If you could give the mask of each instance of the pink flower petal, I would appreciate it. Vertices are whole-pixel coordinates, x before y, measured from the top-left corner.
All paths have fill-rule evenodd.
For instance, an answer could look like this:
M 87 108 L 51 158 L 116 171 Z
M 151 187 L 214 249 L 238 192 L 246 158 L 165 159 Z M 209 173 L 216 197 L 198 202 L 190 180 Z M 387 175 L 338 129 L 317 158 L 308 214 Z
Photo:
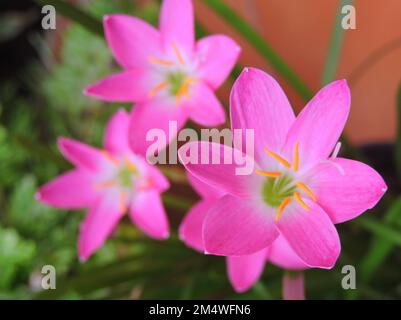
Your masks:
M 205 252 L 216 255 L 233 256 L 239 256 L 252 254 L 265 248 L 271 244 L 277 237 L 278 233 L 274 225 L 274 213 L 267 207 L 259 203 L 244 200 L 228 195 L 215 202 L 208 212 L 203 225 L 203 237 Z
M 237 293 L 241 293 L 246 291 L 252 287 L 258 280 L 262 274 L 264 269 L 265 263 L 266 249 L 262 250 L 250 255 L 246 255 L 238 257 L 227 257 L 227 267 L 228 275 L 230 282 Z
M 169 133 L 169 121 L 174 121 L 177 126 L 177 130 L 181 129 L 187 120 L 187 116 L 183 109 L 173 106 L 167 106 L 158 101 L 149 101 L 151 102 L 137 104 L 132 111 L 129 132 L 129 142 L 132 149 L 135 153 L 146 157 L 146 154 L 148 147 L 156 142 L 160 142 L 160 148 L 166 147 L 176 136 L 176 132 Z M 163 131 L 167 137 L 165 144 L 157 139 L 154 141 L 147 141 L 146 137 L 147 137 L 148 132 L 153 129 L 159 129 Z
M 160 170 L 154 165 L 148 165 L 147 168 L 147 174 L 150 181 L 152 187 L 153 187 L 159 192 L 163 192 L 170 188 L 170 184 L 168 180 Z
M 202 230 L 203 222 L 209 209 L 214 202 L 215 201 L 202 200 L 195 204 L 186 215 L 181 224 L 179 228 L 179 235 L 181 240 L 188 246 L 196 250 L 203 252 L 204 250 L 202 236 Z
M 309 267 L 313 267 L 329 269 L 334 266 L 341 251 L 339 236 L 333 224 L 328 216 L 317 204 L 306 199 L 303 200 L 311 210 L 307 211 L 300 205 L 294 201 L 284 210 L 276 224 L 280 232 L 286 239 L 293 250 Z
M 196 178 L 187 171 L 187 176 L 190 184 L 195 191 L 204 199 L 212 200 L 216 200 L 220 198 L 224 195 L 225 195 L 225 192 L 218 188 L 214 188 L 211 186 L 203 182 Z
M 72 139 L 62 137 L 58 139 L 58 145 L 60 150 L 64 157 L 77 167 L 84 168 L 92 170 L 96 170 L 100 168 L 105 161 L 105 160 L 100 151 L 97 149 Z
M 128 133 L 130 118 L 129 114 L 123 109 L 119 109 L 112 117 L 108 123 L 106 128 L 104 140 L 104 145 L 107 150 L 113 154 L 123 154 L 131 151 L 128 142 Z
M 121 102 L 134 102 L 146 100 L 150 89 L 150 85 L 147 85 L 147 80 L 144 72 L 138 69 L 117 73 L 109 76 L 91 85 L 84 90 L 84 94 L 106 101 Z
M 236 62 L 241 51 L 241 49 L 237 43 L 227 36 L 221 35 L 214 35 L 201 38 L 196 45 L 196 52 L 200 57 L 201 61 L 199 65 L 199 76 L 210 85 L 213 89 L 217 89 L 225 80 L 229 75 Z
M 195 37 L 194 32 L 194 15 L 192 1 L 190 0 L 163 0 L 160 15 L 160 30 L 165 47 L 169 47 L 173 44 L 177 44 L 185 49 L 188 53 L 192 53 L 194 46 Z
M 345 80 L 340 80 L 331 83 L 320 90 L 307 105 L 298 116 L 288 133 L 287 140 L 285 146 L 285 151 L 292 157 L 295 144 L 299 142 L 299 166 L 311 165 L 316 162 L 329 156 L 338 140 L 346 122 L 350 108 L 350 92 Z
M 382 177 L 372 168 L 360 162 L 342 158 L 329 160 L 332 164 L 327 162 L 321 163 L 312 169 L 310 173 L 312 181 L 310 185 L 311 189 L 316 190 L 315 194 L 318 200 L 319 205 L 325 210 L 334 223 L 341 223 L 353 219 L 365 211 L 375 206 L 387 190 L 387 187 Z
M 245 136 L 245 129 L 253 129 L 255 141 L 255 160 L 260 164 L 264 162 L 267 157 L 263 149 L 267 148 L 278 153 L 285 141 L 287 133 L 295 118 L 294 114 L 287 98 L 279 85 L 274 79 L 264 72 L 254 68 L 245 68 L 235 83 L 231 92 L 230 100 L 231 116 L 231 123 L 232 129 L 242 129 L 242 141 L 246 141 Z
M 159 33 L 154 27 L 143 21 L 137 18 L 125 15 L 117 14 L 105 16 L 103 22 L 105 31 L 106 39 L 112 51 L 114 56 L 119 64 L 126 69 L 137 68 L 141 68 L 148 62 L 148 58 L 162 51 L 161 44 L 161 38 Z
M 161 199 L 160 194 L 154 190 L 143 192 L 136 195 L 131 206 L 129 214 L 134 224 L 135 224 L 145 233 L 149 236 L 156 239 L 165 239 L 169 237 L 169 228 L 167 218 Z
M 104 197 L 91 207 L 86 217 L 81 226 L 78 245 L 80 259 L 83 261 L 87 260 L 96 250 L 100 248 L 112 232 L 124 213 L 118 208 L 118 200 L 110 196 Z
M 220 189 L 222 193 L 227 193 L 245 198 L 255 197 L 255 193 L 259 193 L 263 180 L 261 176 L 253 173 L 254 169 L 254 163 L 252 159 L 244 154 L 240 151 L 227 146 L 215 143 L 211 143 L 206 141 L 197 141 L 187 143 L 179 149 L 178 154 L 180 160 L 188 171 L 196 178 L 214 188 Z M 239 174 L 237 169 L 246 167 L 239 164 L 241 161 L 241 164 L 246 163 L 248 174 Z M 235 159 L 242 159 L 237 161 Z
M 193 93 L 190 101 L 184 103 L 185 107 L 188 109 L 188 113 L 191 119 L 195 122 L 203 126 L 217 126 L 225 123 L 226 118 L 224 109 L 220 102 L 215 95 L 211 89 L 206 85 L 200 82 L 193 85 Z
M 89 172 L 82 170 L 72 170 L 58 177 L 41 187 L 36 195 L 37 199 L 41 202 L 54 207 L 65 209 L 80 209 L 89 207 L 96 199 L 98 195 L 96 193 L 93 187 L 93 177 Z
M 305 263 L 294 251 L 290 246 L 285 238 L 281 234 L 269 247 L 267 251 L 267 259 L 272 263 L 279 267 L 284 269 L 295 270 L 301 270 L 309 267 Z
M 286 273 L 283 278 L 283 296 L 284 300 L 305 300 L 304 277 L 303 272 L 299 272 L 295 274 L 290 274 Z

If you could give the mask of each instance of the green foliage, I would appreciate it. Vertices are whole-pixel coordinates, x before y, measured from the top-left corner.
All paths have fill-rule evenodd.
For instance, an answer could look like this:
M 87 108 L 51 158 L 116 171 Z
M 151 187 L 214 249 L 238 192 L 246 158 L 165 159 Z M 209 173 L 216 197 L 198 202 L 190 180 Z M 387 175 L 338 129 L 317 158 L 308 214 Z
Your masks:
M 60 50 L 52 47 L 43 39 L 36 44 L 40 49 L 41 63 L 36 60 L 20 75 L 21 83 L 4 81 L 0 90 L 0 298 L 60 298 L 64 299 L 99 298 L 119 298 L 178 299 L 187 298 L 280 299 L 283 270 L 268 264 L 260 281 L 247 293 L 239 295 L 234 292 L 227 279 L 225 258 L 203 255 L 185 246 L 177 237 L 177 227 L 184 214 L 193 203 L 196 196 L 188 190 L 182 170 L 178 168 L 161 168 L 173 183 L 172 191 L 164 195 L 163 199 L 172 222 L 172 237 L 166 241 L 154 241 L 144 236 L 125 218 L 105 246 L 84 264 L 78 262 L 76 249 L 79 225 L 86 213 L 52 209 L 40 204 L 34 199 L 37 187 L 71 167 L 56 149 L 57 136 L 66 135 L 100 147 L 106 121 L 119 105 L 106 104 L 81 94 L 86 86 L 118 69 L 102 36 L 101 19 L 103 14 L 115 12 L 135 14 L 156 25 L 158 15 L 159 1 L 151 1 L 145 6 L 126 0 L 115 1 L 98 0 L 83 8 L 73 7 L 64 1 L 45 1 L 56 5 L 57 12 L 68 17 L 73 23 L 59 35 L 61 39 Z M 400 281 L 399 275 L 401 234 L 400 200 L 391 189 L 392 194 L 369 213 L 372 217 L 363 216 L 354 221 L 338 226 L 343 248 L 339 262 L 333 270 L 306 270 L 307 298 L 401 298 L 401 293 L 397 287 Z M 207 4 L 228 22 L 261 53 L 272 66 L 306 99 L 310 96 L 309 90 L 277 53 L 237 14 L 220 0 L 206 0 Z M 360 267 L 361 273 L 357 294 L 348 293 L 341 289 L 341 266 L 351 264 Z M 55 265 L 57 272 L 57 290 L 38 291 L 42 265 Z M 328 69 L 324 79 L 331 77 L 340 51 L 340 43 L 334 39 L 326 63 Z M 204 26 L 197 25 L 197 33 L 205 34 Z
M 401 180 L 401 125 L 399 125 L 397 129 L 397 135 L 395 153 L 396 168 L 397 170 L 398 176 Z M 401 124 L 401 83 L 398 88 L 397 101 L 397 119 L 399 124 Z
M 0 283 L 0 294 L 4 289 L 9 289 L 18 276 L 29 274 L 32 267 L 32 262 L 36 252 L 36 246 L 34 242 L 21 238 L 16 230 L 12 229 L 6 229 L 0 226 L 0 268 L 1 272 Z
M 90 112 L 95 107 L 100 105 L 99 101 L 85 97 L 82 92 L 85 87 L 113 71 L 111 54 L 104 40 L 100 38 L 94 37 L 80 26 L 73 25 L 66 31 L 63 50 L 60 59 L 64 62 L 52 70 L 51 76 L 45 78 L 42 83 L 43 87 L 43 92 L 53 109 L 63 113 L 67 110 L 70 115 L 77 116 L 84 111 Z
M 385 259 L 389 256 L 398 240 L 391 241 L 388 237 L 394 232 L 387 233 L 386 229 L 380 236 L 380 232 L 376 232 L 370 249 L 361 263 L 361 277 L 365 282 L 370 281 L 373 276 L 375 272 L 383 263 Z M 392 225 L 397 226 L 401 229 L 401 197 L 398 197 L 392 204 L 384 216 L 383 219 L 386 223 Z
M 37 189 L 37 183 L 33 175 L 27 175 L 20 180 L 15 186 L 13 193 L 11 194 L 7 217 L 5 217 L 6 223 L 17 227 L 20 233 L 36 239 L 39 239 L 48 236 L 48 232 L 57 225 L 57 210 L 45 206 L 36 201 L 34 197 Z

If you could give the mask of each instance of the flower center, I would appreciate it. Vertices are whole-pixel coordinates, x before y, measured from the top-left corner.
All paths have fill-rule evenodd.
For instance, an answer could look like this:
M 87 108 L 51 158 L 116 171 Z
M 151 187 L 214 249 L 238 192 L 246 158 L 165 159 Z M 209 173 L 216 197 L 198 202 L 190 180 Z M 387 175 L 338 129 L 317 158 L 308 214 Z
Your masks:
M 169 84 L 169 90 L 171 94 L 172 95 L 177 96 L 185 85 L 185 84 L 188 80 L 186 79 L 188 78 L 185 73 L 181 71 L 177 71 L 177 72 L 168 73 L 167 76 L 167 80 L 166 80 Z
M 278 208 L 283 201 L 286 197 L 291 197 L 296 190 L 296 188 L 293 183 L 291 177 L 284 175 L 278 178 L 267 178 L 263 186 L 262 192 L 264 201 L 272 207 Z
M 133 172 L 131 171 L 126 167 L 123 167 L 118 171 L 117 176 L 117 180 L 119 181 L 119 185 L 124 188 L 129 188 L 132 186 L 133 182 Z
M 95 187 L 101 189 L 110 188 L 114 188 L 118 190 L 119 194 L 119 207 L 122 213 L 127 210 L 127 205 L 129 201 L 129 197 L 134 183 L 134 177 L 138 176 L 139 173 L 135 164 L 126 156 L 121 160 L 116 158 L 107 151 L 103 151 L 104 156 L 116 169 L 115 173 L 112 178 L 107 179 L 96 184 Z
M 262 196 L 265 202 L 270 206 L 277 209 L 276 221 L 277 221 L 285 208 L 292 200 L 293 198 L 307 211 L 311 210 L 304 201 L 302 197 L 307 197 L 316 202 L 317 200 L 314 194 L 303 182 L 295 181 L 291 176 L 280 171 L 268 171 L 256 170 L 256 173 L 267 177 L 262 189 Z M 292 170 L 295 174 L 298 170 L 299 164 L 299 143 L 295 143 L 294 160 L 292 164 L 279 155 L 269 150 L 265 149 L 266 153 L 268 154 L 286 168 L 285 171 Z
M 152 57 L 148 58 L 148 61 L 152 64 L 158 65 L 166 69 L 165 75 L 165 79 L 156 85 L 148 94 L 149 97 L 153 97 L 161 91 L 165 89 L 168 90 L 169 95 L 175 97 L 177 105 L 178 105 L 182 98 L 190 99 L 190 88 L 191 84 L 196 83 L 196 80 L 189 76 L 186 72 L 182 71 L 182 67 L 185 66 L 185 61 L 183 57 L 178 49 L 174 43 L 172 44 L 175 60 L 163 59 Z M 173 70 L 178 65 L 178 69 Z

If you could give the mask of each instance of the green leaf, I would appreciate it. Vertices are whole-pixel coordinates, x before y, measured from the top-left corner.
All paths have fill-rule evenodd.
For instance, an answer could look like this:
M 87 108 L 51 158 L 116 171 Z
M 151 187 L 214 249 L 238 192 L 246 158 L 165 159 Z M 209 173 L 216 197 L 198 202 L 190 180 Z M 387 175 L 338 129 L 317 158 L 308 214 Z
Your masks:
M 398 89 L 397 100 L 397 117 L 398 121 L 397 126 L 397 134 L 395 150 L 396 162 L 396 167 L 398 174 L 398 175 L 401 180 L 401 84 L 400 84 Z
M 401 246 L 401 227 L 396 227 L 387 223 L 376 220 L 378 219 L 366 218 L 354 221 L 362 227 L 367 230 L 372 232 L 376 235 L 391 242 L 395 245 Z
M 334 25 L 332 31 L 332 33 L 326 59 L 323 73 L 322 78 L 322 85 L 326 85 L 334 79 L 335 74 L 340 54 L 343 40 L 344 30 L 342 27 L 341 21 L 343 16 L 341 12 L 342 7 L 346 5 L 352 5 L 353 0 L 342 0 L 339 4 L 337 11 L 336 17 L 334 21 Z
M 42 5 L 53 5 L 55 8 L 57 13 L 59 13 L 66 17 L 70 18 L 73 21 L 77 22 L 88 30 L 102 37 L 103 37 L 103 29 L 101 21 L 100 21 L 91 15 L 73 5 L 72 5 L 65 1 L 61 0 L 34 0 L 38 3 Z
M 286 79 L 304 100 L 309 100 L 312 96 L 311 92 L 298 76 L 269 44 L 246 22 L 229 7 L 220 0 L 205 0 L 204 2 L 225 20 L 230 25 L 246 39 L 253 47 L 259 51 L 272 67 Z
M 361 263 L 360 269 L 361 273 L 361 278 L 365 283 L 369 281 L 372 277 L 375 272 L 395 247 L 394 242 L 379 235 L 374 238 L 372 245 L 370 249 L 364 258 Z M 388 223 L 399 224 L 397 225 L 401 226 L 401 196 L 392 203 L 390 209 L 386 213 L 384 217 L 384 221 Z

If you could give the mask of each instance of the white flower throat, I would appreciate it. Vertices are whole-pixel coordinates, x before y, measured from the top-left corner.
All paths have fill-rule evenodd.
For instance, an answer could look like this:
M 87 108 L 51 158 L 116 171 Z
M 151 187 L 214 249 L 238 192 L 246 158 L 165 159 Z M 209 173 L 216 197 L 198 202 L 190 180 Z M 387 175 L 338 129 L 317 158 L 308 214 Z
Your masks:
M 311 198 L 316 203 L 317 199 L 313 192 L 302 182 L 295 179 L 295 174 L 299 168 L 299 143 L 295 143 L 294 159 L 292 164 L 279 155 L 269 150 L 265 149 L 266 152 L 283 166 L 284 171 L 269 171 L 255 170 L 256 173 L 267 177 L 262 189 L 262 197 L 267 204 L 272 207 L 277 208 L 276 221 L 280 218 L 280 216 L 287 205 L 294 199 L 307 211 L 311 210 L 302 198 L 305 197 Z
M 148 60 L 151 64 L 159 67 L 157 69 L 162 76 L 162 79 L 149 91 L 148 96 L 153 97 L 162 91 L 166 92 L 168 96 L 174 97 L 177 105 L 184 99 L 190 100 L 191 85 L 197 82 L 191 71 L 189 66 L 175 44 L 173 42 L 172 47 L 174 53 L 172 58 L 163 59 L 155 57 L 149 57 Z

